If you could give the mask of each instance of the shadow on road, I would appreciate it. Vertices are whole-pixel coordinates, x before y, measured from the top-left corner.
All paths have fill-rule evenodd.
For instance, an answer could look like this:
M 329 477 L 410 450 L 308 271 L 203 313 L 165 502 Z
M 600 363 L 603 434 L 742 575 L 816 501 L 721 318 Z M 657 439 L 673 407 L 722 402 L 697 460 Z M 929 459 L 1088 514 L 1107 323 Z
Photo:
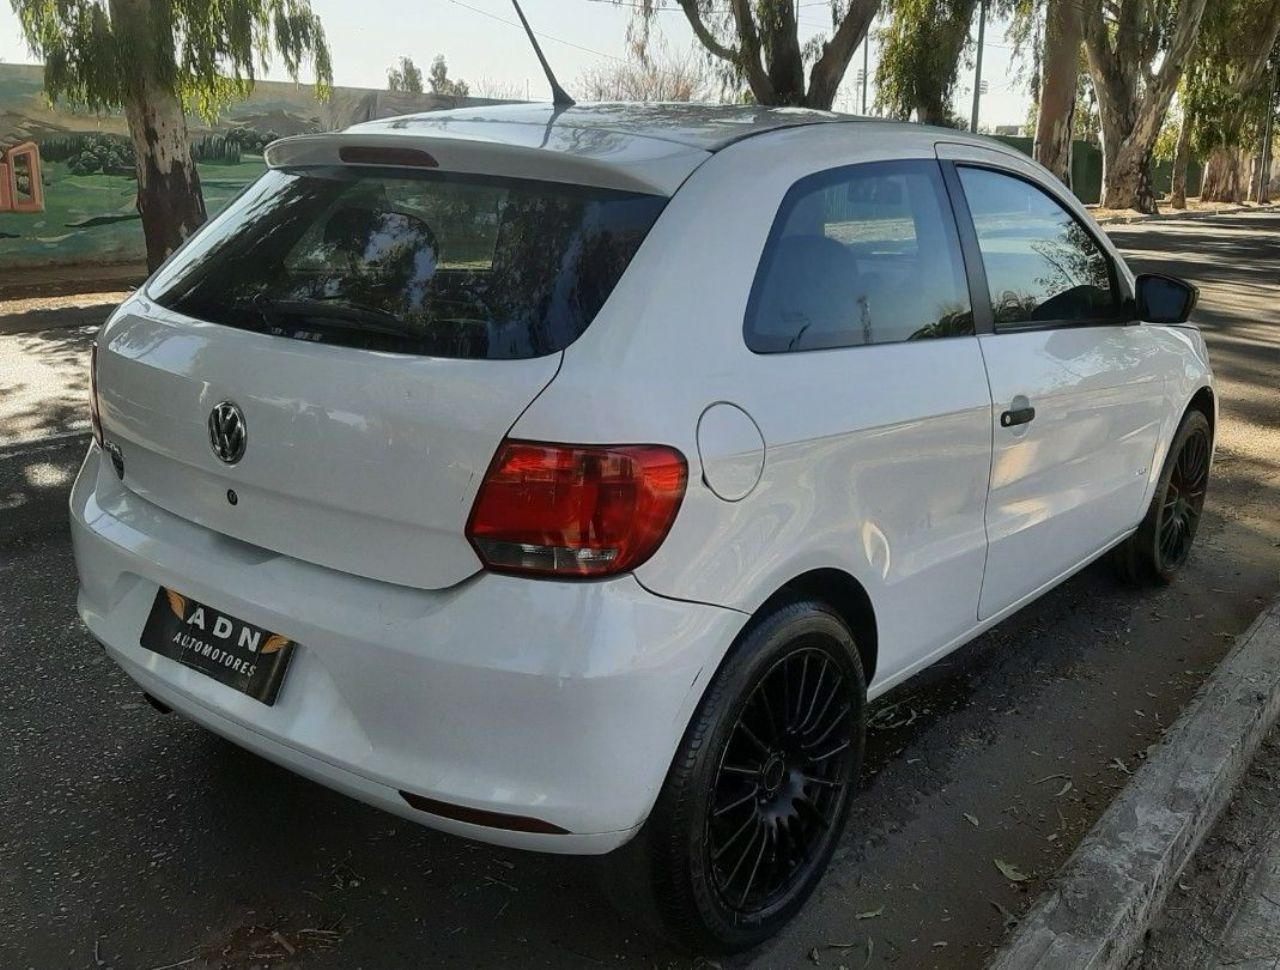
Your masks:
M 0 336 L 0 448 L 24 441 L 33 442 L 54 435 L 88 429 L 89 351 L 97 327 L 76 327 Z

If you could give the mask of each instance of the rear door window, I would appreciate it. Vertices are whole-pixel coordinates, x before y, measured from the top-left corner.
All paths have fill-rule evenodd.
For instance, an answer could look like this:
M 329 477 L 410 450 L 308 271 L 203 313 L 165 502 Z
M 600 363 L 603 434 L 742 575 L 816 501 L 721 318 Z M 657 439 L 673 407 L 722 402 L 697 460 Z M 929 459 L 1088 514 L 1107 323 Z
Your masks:
M 758 270 L 743 332 L 749 348 L 759 353 L 794 352 L 974 334 L 974 324 L 956 229 L 936 160 L 908 160 L 855 165 L 809 176 L 796 183 L 783 200 Z
M 148 291 L 160 305 L 202 320 L 304 340 L 370 349 L 469 359 L 510 359 L 542 356 L 565 348 L 587 328 L 615 286 L 666 202 L 661 197 L 522 180 L 339 169 L 268 172 L 157 275 Z

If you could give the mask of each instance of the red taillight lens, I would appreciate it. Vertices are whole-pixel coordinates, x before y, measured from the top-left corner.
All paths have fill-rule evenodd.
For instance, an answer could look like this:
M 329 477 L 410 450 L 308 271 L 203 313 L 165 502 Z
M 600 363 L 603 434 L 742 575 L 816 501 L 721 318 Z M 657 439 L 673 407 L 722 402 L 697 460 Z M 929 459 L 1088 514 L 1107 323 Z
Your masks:
M 97 375 L 97 366 L 98 350 L 96 342 L 91 347 L 90 372 L 90 418 L 93 437 L 100 447 L 103 443 L 103 439 L 98 400 Z
M 467 527 L 467 534 L 485 565 L 494 570 L 559 575 L 600 576 L 634 569 L 653 554 L 671 527 L 683 497 L 687 478 L 687 464 L 678 450 L 663 446 L 572 446 L 514 441 L 502 443 L 480 488 Z

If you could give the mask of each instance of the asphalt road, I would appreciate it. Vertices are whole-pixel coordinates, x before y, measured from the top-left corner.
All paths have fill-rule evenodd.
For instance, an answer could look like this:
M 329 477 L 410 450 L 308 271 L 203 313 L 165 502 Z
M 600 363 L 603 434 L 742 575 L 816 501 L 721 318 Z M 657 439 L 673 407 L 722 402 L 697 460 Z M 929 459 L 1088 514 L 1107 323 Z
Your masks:
M 64 438 L 0 451 L 0 968 L 302 967 L 383 970 L 424 966 L 689 967 L 704 965 L 635 930 L 613 914 L 596 889 L 593 866 L 587 861 L 510 852 L 446 837 L 349 801 L 260 760 L 178 718 L 154 713 L 78 625 L 64 503 L 84 440 Z M 1093 567 L 876 704 L 863 790 L 833 871 L 812 904 L 773 945 L 723 966 L 980 967 L 1017 913 L 1023 911 L 1238 634 L 1280 587 L 1280 217 L 1256 214 L 1121 228 L 1113 234 L 1139 268 L 1181 274 L 1202 285 L 1201 319 L 1221 382 L 1222 421 L 1206 519 L 1187 571 L 1172 588 L 1152 593 L 1121 588 L 1104 566 Z M 82 338 L 70 332 L 47 337 L 73 359 Z M 996 859 L 1029 877 L 1010 881 Z

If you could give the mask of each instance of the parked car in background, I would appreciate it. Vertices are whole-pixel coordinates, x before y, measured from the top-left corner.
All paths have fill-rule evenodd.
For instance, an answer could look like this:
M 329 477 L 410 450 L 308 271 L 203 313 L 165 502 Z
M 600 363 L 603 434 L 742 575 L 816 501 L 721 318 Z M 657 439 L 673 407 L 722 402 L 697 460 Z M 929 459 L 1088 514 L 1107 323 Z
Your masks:
M 1196 291 L 1174 279 L 1134 275 L 1080 205 L 1038 165 L 996 143 L 954 131 L 758 107 L 515 105 L 407 117 L 273 143 L 267 174 L 212 221 L 116 312 L 98 337 L 93 369 L 95 437 L 71 498 L 81 617 L 109 653 L 153 700 L 290 769 L 390 812 L 459 835 L 532 850 L 606 856 L 613 894 L 672 938 L 707 952 L 750 948 L 778 930 L 813 892 L 843 832 L 862 757 L 868 703 L 1108 552 L 1131 581 L 1168 583 L 1186 561 L 1203 508 L 1217 411 L 1205 344 L 1188 320 Z

